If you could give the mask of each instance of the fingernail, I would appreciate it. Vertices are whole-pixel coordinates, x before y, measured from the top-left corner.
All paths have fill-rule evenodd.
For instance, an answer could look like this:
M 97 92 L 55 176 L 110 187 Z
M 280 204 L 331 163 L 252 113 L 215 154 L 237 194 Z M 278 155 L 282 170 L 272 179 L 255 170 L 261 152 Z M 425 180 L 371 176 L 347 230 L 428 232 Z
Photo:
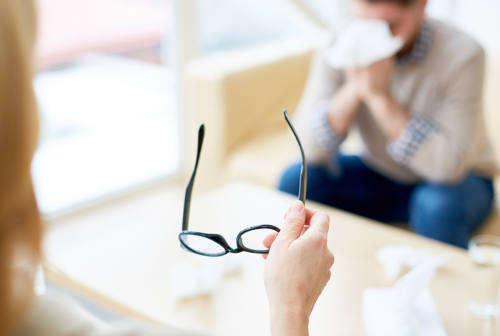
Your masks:
M 302 213 L 304 210 L 304 206 L 302 202 L 300 201 L 296 201 L 293 205 L 291 209 L 294 212 L 298 214 Z

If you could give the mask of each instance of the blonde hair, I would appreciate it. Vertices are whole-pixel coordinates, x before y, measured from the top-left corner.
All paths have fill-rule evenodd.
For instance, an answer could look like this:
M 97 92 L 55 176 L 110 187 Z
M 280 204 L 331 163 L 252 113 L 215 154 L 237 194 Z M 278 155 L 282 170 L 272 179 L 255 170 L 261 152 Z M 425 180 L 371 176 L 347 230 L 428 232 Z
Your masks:
M 6 333 L 18 323 L 28 308 L 33 294 L 33 280 L 34 268 L 39 261 L 41 232 L 41 223 L 33 191 L 30 170 L 31 161 L 38 137 L 37 126 L 36 105 L 32 87 L 33 68 L 32 63 L 36 24 L 33 0 L 0 0 L 0 334 Z

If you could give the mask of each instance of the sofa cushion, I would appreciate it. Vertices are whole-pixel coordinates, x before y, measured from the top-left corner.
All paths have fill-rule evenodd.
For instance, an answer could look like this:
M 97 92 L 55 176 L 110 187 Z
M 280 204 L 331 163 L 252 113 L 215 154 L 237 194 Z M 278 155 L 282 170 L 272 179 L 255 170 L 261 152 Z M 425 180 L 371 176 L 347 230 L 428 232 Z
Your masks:
M 257 138 L 240 146 L 238 150 L 232 153 L 226 163 L 226 176 L 231 179 L 246 179 L 256 183 L 271 187 L 277 186 L 280 176 L 289 164 L 300 161 L 300 154 L 299 149 L 293 136 L 290 130 L 283 128 L 270 136 Z M 342 145 L 342 151 L 345 153 L 352 153 L 357 152 L 360 146 L 360 140 L 357 134 L 352 134 L 346 139 Z M 307 152 L 305 154 L 307 161 Z
M 270 136 L 264 137 L 260 137 L 243 145 L 228 158 L 225 169 L 225 176 L 230 179 L 242 179 L 270 187 L 275 187 L 281 174 L 288 165 L 295 161 L 300 160 L 300 154 L 292 134 L 284 129 Z

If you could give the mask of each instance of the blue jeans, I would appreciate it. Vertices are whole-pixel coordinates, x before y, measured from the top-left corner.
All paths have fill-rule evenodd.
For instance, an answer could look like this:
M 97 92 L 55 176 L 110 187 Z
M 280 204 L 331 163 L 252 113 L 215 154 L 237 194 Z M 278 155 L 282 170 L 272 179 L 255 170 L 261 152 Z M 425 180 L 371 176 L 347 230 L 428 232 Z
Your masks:
M 379 221 L 389 223 L 408 222 L 413 231 L 421 235 L 465 248 L 471 233 L 479 227 L 489 215 L 493 204 L 494 192 L 492 180 L 472 173 L 456 184 L 442 184 L 427 182 L 415 184 L 403 184 L 387 178 L 366 166 L 360 157 L 351 155 L 338 155 L 340 171 L 336 176 L 324 167 L 312 165 L 308 166 L 308 183 L 307 198 L 328 205 Z M 279 183 L 279 190 L 297 195 L 300 173 L 300 164 L 294 164 L 286 169 Z

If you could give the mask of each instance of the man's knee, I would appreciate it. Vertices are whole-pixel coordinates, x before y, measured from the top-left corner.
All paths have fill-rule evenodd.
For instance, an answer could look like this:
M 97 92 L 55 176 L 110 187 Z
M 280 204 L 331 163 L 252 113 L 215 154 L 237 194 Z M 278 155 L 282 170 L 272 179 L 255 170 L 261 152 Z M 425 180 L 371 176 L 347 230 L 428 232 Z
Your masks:
M 459 216 L 463 204 L 461 194 L 453 188 L 448 186 L 432 185 L 424 185 L 417 188 L 414 192 L 411 201 L 411 210 L 422 214 L 427 217 L 439 219 L 448 217 Z
M 464 200 L 458 189 L 449 186 L 433 185 L 424 185 L 417 188 L 413 194 L 410 205 L 410 223 L 413 229 L 418 233 L 424 236 L 440 240 L 449 243 L 462 246 L 466 243 L 464 241 L 467 231 L 467 221 Z

